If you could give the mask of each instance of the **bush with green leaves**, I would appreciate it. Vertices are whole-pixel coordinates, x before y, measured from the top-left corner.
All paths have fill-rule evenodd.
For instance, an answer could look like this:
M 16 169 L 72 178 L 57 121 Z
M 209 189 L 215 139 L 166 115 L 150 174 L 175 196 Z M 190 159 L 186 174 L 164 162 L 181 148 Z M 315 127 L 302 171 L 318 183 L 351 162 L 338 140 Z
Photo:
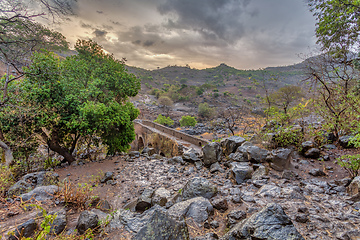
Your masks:
M 16 99 L 22 103 L 21 108 L 9 106 L 0 116 L 0 121 L 3 128 L 3 133 L 6 137 L 13 135 L 16 128 L 11 127 L 16 123 L 21 123 L 22 133 L 29 135 L 22 138 L 25 139 L 33 137 L 36 132 L 48 146 L 52 150 L 62 155 L 67 162 L 71 163 L 75 160 L 72 154 L 79 139 L 84 138 L 100 137 L 103 144 L 107 146 L 108 154 L 127 151 L 130 147 L 130 143 L 135 139 L 135 133 L 133 123 L 139 112 L 127 98 L 136 96 L 140 88 L 140 82 L 134 75 L 127 72 L 123 61 L 116 60 L 112 55 L 106 54 L 98 44 L 92 41 L 78 40 L 75 48 L 79 54 L 62 59 L 53 53 L 42 51 L 33 55 L 33 62 L 26 71 L 27 76 L 21 83 L 22 85 Z M 14 122 L 14 115 L 18 116 Z
M 198 107 L 198 113 L 200 117 L 205 118 L 210 118 L 214 117 L 215 113 L 215 108 L 210 107 L 207 103 L 200 103 Z
M 180 121 L 179 120 L 180 124 L 181 127 L 186 126 L 195 126 L 197 123 L 196 119 L 194 119 L 196 118 L 188 115 L 185 116 L 182 116 L 181 120 Z
M 156 120 L 154 120 L 154 122 L 162 125 L 168 126 L 172 126 L 174 123 L 174 122 L 170 117 L 166 117 L 160 114 L 159 114 Z
M 272 142 L 275 147 L 281 147 L 294 146 L 299 147 L 302 142 L 304 138 L 304 135 L 301 129 L 296 128 L 292 128 L 292 126 L 286 128 L 282 127 L 279 128 L 277 133 L 272 137 Z
M 344 168 L 350 175 L 351 178 L 353 178 L 359 175 L 360 165 L 360 154 L 357 154 L 353 155 L 344 155 L 339 158 L 337 158 L 337 164 Z

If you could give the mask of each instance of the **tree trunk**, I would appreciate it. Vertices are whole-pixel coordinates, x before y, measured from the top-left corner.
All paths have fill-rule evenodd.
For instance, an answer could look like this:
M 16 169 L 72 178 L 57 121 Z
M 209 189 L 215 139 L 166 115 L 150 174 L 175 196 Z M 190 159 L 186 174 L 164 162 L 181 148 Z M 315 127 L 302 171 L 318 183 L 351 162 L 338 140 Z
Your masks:
M 0 139 L 0 146 L 4 151 L 5 162 L 7 166 L 11 165 L 13 162 L 13 157 L 12 152 L 9 146 L 2 141 Z
M 43 131 L 42 136 L 47 143 L 50 149 L 55 152 L 59 154 L 64 157 L 64 160 L 68 162 L 70 164 L 75 161 L 75 159 L 72 155 L 70 151 L 68 149 L 61 146 L 58 141 L 58 136 L 56 132 L 54 130 L 51 134 L 50 139 Z

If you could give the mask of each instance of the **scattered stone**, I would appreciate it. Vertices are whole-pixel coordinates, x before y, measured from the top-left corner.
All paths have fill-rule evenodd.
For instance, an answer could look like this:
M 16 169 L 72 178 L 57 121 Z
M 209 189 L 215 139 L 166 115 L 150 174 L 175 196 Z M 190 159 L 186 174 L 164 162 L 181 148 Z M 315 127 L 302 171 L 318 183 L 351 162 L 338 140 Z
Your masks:
M 353 148 L 354 146 L 354 145 L 350 143 L 350 139 L 354 137 L 355 136 L 346 135 L 348 136 L 345 136 L 339 137 L 339 143 L 342 147 L 347 148 Z
M 215 162 L 217 163 L 213 163 L 210 167 L 210 172 L 212 173 L 219 172 L 224 173 L 225 171 L 226 170 L 222 169 L 219 163 L 220 162 Z
M 198 237 L 196 237 L 192 240 L 218 240 L 219 238 L 217 234 L 215 233 L 207 233 L 206 235 Z
M 132 151 L 128 153 L 129 156 L 133 158 L 137 158 L 140 157 L 140 152 L 138 151 Z
M 199 177 L 195 177 L 187 182 L 183 189 L 181 193 L 181 196 L 182 200 L 186 200 L 200 196 L 208 199 L 212 198 L 217 192 L 217 187 L 209 181 L 207 179 Z
M 151 204 L 153 205 L 157 204 L 161 206 L 165 206 L 168 201 L 169 198 L 170 200 L 171 195 L 170 191 L 162 187 L 160 188 L 158 188 L 154 193 L 151 200 Z
M 222 151 L 222 150 L 219 143 L 217 142 L 213 142 L 206 145 L 202 148 L 203 154 L 203 159 L 204 165 L 208 167 L 212 165 L 211 164 L 221 161 Z
M 315 148 L 315 143 L 311 141 L 306 141 L 302 143 L 301 146 L 302 153 L 304 153 L 310 149 L 313 148 Z
M 227 198 L 218 198 L 220 199 L 216 199 L 212 201 L 212 203 L 213 207 L 223 213 L 228 209 L 228 203 L 226 199 Z
M 247 219 L 235 225 L 229 232 L 224 235 L 221 239 L 225 240 L 236 239 L 264 239 L 281 240 L 285 239 L 300 240 L 305 240 L 296 229 L 293 224 L 289 218 L 285 213 L 281 206 L 275 203 L 270 203 L 259 212 L 253 215 Z
M 238 152 L 234 152 L 236 153 L 231 153 L 228 157 L 231 161 L 244 162 L 245 162 L 249 161 L 247 157 L 247 153 L 245 156 L 244 153 Z
M 49 213 L 51 214 L 55 214 L 57 215 L 53 222 L 53 223 L 50 224 L 51 228 L 50 229 L 50 233 L 53 234 L 58 235 L 62 232 L 63 232 L 67 224 L 66 217 L 66 213 L 64 209 L 63 208 L 60 212 L 54 213 Z
M 316 177 L 326 176 L 326 175 L 322 170 L 318 169 L 311 169 L 308 173 L 313 176 Z
M 33 198 L 34 199 L 38 201 L 43 201 L 51 199 L 53 199 L 55 193 L 59 191 L 59 187 L 57 186 L 51 185 L 49 186 L 41 186 L 37 187 L 33 190 L 28 193 L 27 193 L 20 195 L 23 201 L 27 201 Z
M 295 180 L 298 175 L 298 174 L 290 170 L 284 170 L 282 173 L 282 174 L 281 178 L 284 179 L 291 180 Z
M 320 157 L 320 150 L 316 148 L 311 148 L 305 152 L 304 155 L 305 157 L 309 158 L 316 159 Z
M 152 198 L 154 191 L 153 189 L 145 189 L 138 199 L 137 203 L 135 207 L 135 210 L 141 212 L 142 212 L 150 208 L 151 206 Z
M 213 207 L 209 201 L 209 200 L 203 197 L 196 197 L 198 198 L 193 198 L 186 201 L 181 202 L 177 203 L 168 209 L 168 214 L 176 219 L 180 219 L 184 217 L 189 218 L 187 217 L 191 217 L 195 222 L 199 224 L 203 224 L 213 212 Z
M 14 235 L 10 235 L 9 238 L 9 240 L 16 240 L 21 238 L 19 237 L 22 237 L 27 238 L 32 236 L 37 228 L 38 227 L 37 224 L 34 219 L 29 219 L 29 220 L 17 227 L 16 228 L 14 232 Z
M 256 146 L 251 146 L 247 148 L 248 160 L 255 163 L 259 163 L 264 162 L 269 152 L 269 151 L 266 150 Z
M 354 178 L 350 184 L 347 189 L 347 192 L 352 196 L 354 196 L 360 193 L 360 176 L 358 176 Z
M 296 222 L 305 223 L 309 221 L 308 216 L 305 214 L 300 214 L 295 216 L 295 220 Z
M 114 173 L 112 172 L 106 172 L 103 177 L 100 181 L 102 182 L 100 183 L 105 183 L 110 180 L 113 180 L 114 176 Z
M 183 154 L 182 156 L 184 160 L 192 163 L 199 161 L 200 161 L 199 156 L 198 158 L 198 153 L 193 148 L 189 148 L 191 149 L 186 150 Z
M 201 161 L 197 161 L 194 163 L 197 170 L 199 170 L 203 168 L 203 162 Z
M 189 239 L 189 235 L 187 226 L 184 219 L 177 221 L 173 219 L 164 211 L 160 209 L 156 209 L 153 213 L 150 218 L 142 228 L 137 232 L 133 238 L 135 240 L 143 240 L 164 239 L 183 240 Z
M 281 148 L 271 151 L 267 159 L 270 163 L 270 166 L 274 169 L 280 171 L 282 171 L 290 166 L 290 159 L 292 150 L 291 149 Z
M 227 227 L 231 228 L 240 221 L 246 218 L 247 215 L 246 212 L 245 212 L 241 210 L 232 210 L 227 216 Z
M 220 143 L 224 153 L 226 156 L 230 155 L 230 154 L 235 152 L 239 146 L 241 146 L 246 140 L 243 138 L 239 136 L 233 136 L 226 138 L 222 139 L 222 140 Z
M 252 175 L 251 178 L 254 182 L 254 180 L 259 180 L 263 179 L 263 177 L 267 176 L 269 171 L 267 167 L 262 165 L 260 165 L 255 171 Z
M 97 227 L 99 219 L 98 215 L 90 211 L 86 211 L 88 210 L 81 212 L 79 217 L 78 220 L 78 224 L 77 222 L 76 228 L 80 234 L 84 234 L 87 229 L 93 229 Z
M 237 184 L 241 184 L 242 183 L 247 179 L 251 179 L 253 171 L 253 169 L 248 163 L 244 162 L 241 163 L 237 162 L 233 162 L 229 165 L 231 165 L 231 176 L 235 181 Z

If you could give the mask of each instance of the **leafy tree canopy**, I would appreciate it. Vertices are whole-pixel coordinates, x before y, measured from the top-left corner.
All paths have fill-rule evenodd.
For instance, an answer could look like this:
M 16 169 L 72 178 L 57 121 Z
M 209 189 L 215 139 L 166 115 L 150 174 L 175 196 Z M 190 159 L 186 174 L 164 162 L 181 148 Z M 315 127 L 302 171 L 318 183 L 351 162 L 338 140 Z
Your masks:
M 108 154 L 125 151 L 129 148 L 129 144 L 134 140 L 135 135 L 132 121 L 137 117 L 138 111 L 127 99 L 136 95 L 140 88 L 140 82 L 136 77 L 125 70 L 123 61 L 116 60 L 113 55 L 105 54 L 97 43 L 90 41 L 78 40 L 75 47 L 79 54 L 62 60 L 55 54 L 44 51 L 33 55 L 33 62 L 26 72 L 27 77 L 22 84 L 23 105 L 31 112 L 31 119 L 28 126 L 41 135 L 42 139 L 47 143 L 50 149 L 62 155 L 70 163 L 75 160 L 72 155 L 79 138 L 89 138 L 100 137 L 102 142 L 108 146 Z M 10 114 L 3 114 L 1 120 L 4 125 Z M 10 134 L 11 129 L 6 127 L 6 132 Z

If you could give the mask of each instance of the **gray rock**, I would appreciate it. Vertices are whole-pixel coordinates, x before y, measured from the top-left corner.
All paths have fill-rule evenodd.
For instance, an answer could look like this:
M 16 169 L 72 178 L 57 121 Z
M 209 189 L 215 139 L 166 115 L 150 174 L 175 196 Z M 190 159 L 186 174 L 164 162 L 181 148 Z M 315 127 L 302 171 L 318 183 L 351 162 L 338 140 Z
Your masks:
M 33 235 L 38 226 L 34 219 L 29 219 L 29 220 L 17 227 L 16 228 L 14 232 L 14 235 L 10 235 L 9 238 L 9 240 L 16 240 L 21 238 L 19 237 L 23 237 L 27 238 L 32 236 L 30 235 Z
M 217 163 L 213 163 L 210 167 L 210 172 L 212 173 L 219 172 L 224 173 L 225 171 L 226 170 L 222 169 L 219 163 L 220 162 L 215 162 Z
M 247 153 L 235 152 L 236 153 L 231 153 L 228 157 L 230 160 L 240 162 L 245 162 L 249 161 L 247 155 Z
M 336 149 L 336 146 L 333 144 L 325 144 L 323 147 L 326 149 L 332 150 L 330 149 Z
M 129 156 L 133 158 L 137 158 L 140 157 L 140 152 L 138 151 L 132 151 L 128 153 Z
M 298 174 L 290 170 L 284 170 L 282 173 L 282 174 L 281 178 L 283 179 L 292 180 L 296 180 L 296 178 L 298 175 Z
M 65 210 L 63 210 L 55 214 L 57 215 L 52 224 L 49 225 L 51 226 L 50 233 L 53 234 L 58 235 L 62 232 L 63 232 L 67 224 L 66 218 L 66 214 Z M 49 214 L 53 214 L 55 213 L 51 213 Z
M 352 180 L 350 184 L 347 188 L 347 192 L 351 195 L 349 196 L 354 196 L 360 193 L 360 176 L 355 177 L 353 180 Z
M 322 170 L 318 169 L 311 169 L 308 173 L 313 176 L 316 177 L 322 176 L 326 176 L 326 175 Z
M 53 195 L 57 192 L 59 191 L 59 187 L 54 185 L 49 185 L 51 186 L 41 186 L 37 187 L 28 193 L 27 193 L 20 195 L 23 201 L 27 201 L 31 199 L 32 198 L 38 201 L 43 201 L 51 199 L 53 199 Z
M 144 154 L 148 154 L 150 156 L 156 153 L 155 149 L 153 148 L 145 147 L 142 151 L 141 153 Z
M 208 199 L 207 199 L 203 197 L 196 197 L 198 198 L 193 198 L 186 201 L 181 202 L 177 203 L 170 208 L 168 210 L 168 214 L 176 219 L 180 219 L 184 217 L 188 218 L 192 218 L 195 222 L 199 224 L 203 224 L 213 212 L 213 207 Z
M 207 144 L 202 148 L 203 154 L 203 161 L 205 165 L 205 166 L 209 167 L 212 164 L 221 161 L 222 151 L 222 150 L 219 143 L 217 142 L 214 142 Z
M 164 211 L 158 209 L 154 211 L 151 217 L 148 221 L 133 238 L 135 240 L 145 240 L 164 239 L 185 240 L 189 240 L 189 235 L 187 226 L 184 220 L 178 221 L 173 219 Z
M 251 146 L 247 148 L 248 160 L 255 163 L 259 163 L 264 162 L 268 154 L 268 151 L 259 147 L 255 146 Z
M 198 156 L 198 154 L 194 149 L 190 148 L 191 149 L 186 150 L 183 154 L 182 156 L 184 160 L 189 162 L 193 163 L 197 161 L 201 161 L 200 160 Z
M 100 181 L 102 182 L 100 183 L 106 183 L 108 181 L 113 179 L 114 177 L 114 173 L 112 172 L 106 172 L 103 177 Z
M 346 148 L 350 148 L 354 147 L 354 145 L 350 143 L 350 139 L 354 137 L 355 136 L 346 135 L 348 136 L 345 136 L 339 137 L 339 143 L 342 147 Z
M 281 192 L 281 188 L 274 185 L 273 185 L 267 184 L 269 185 L 265 185 L 260 188 L 255 195 L 256 196 L 265 198 L 266 197 L 272 198 L 279 197 L 280 197 Z
M 160 188 L 158 188 L 154 193 L 151 200 L 151 204 L 153 205 L 157 204 L 161 206 L 165 206 L 168 201 L 169 198 L 170 200 L 171 195 L 170 191 L 162 187 Z
M 306 141 L 301 144 L 301 149 L 303 153 L 307 151 L 312 148 L 315 148 L 315 143 L 311 141 Z
M 246 212 L 245 212 L 241 210 L 232 210 L 227 216 L 227 227 L 231 228 L 240 221 L 246 218 L 247 215 Z
M 87 229 L 93 229 L 97 227 L 99 219 L 98 215 L 90 211 L 86 211 L 88 210 L 81 212 L 79 217 L 78 220 L 78 224 L 77 222 L 76 228 L 80 234 L 84 234 Z
M 260 180 L 265 176 L 267 176 L 269 171 L 267 167 L 262 165 L 260 165 L 255 171 L 252 175 L 251 179 L 254 180 Z
M 246 140 L 243 138 L 239 136 L 233 136 L 226 138 L 222 139 L 220 143 L 223 150 L 223 153 L 227 156 L 230 154 L 235 152 L 239 146 L 241 146 Z
M 250 179 L 252 177 L 253 169 L 249 164 L 245 162 L 243 163 L 234 162 L 230 164 L 231 168 L 231 177 L 235 180 L 237 184 L 239 184 L 243 183 L 246 179 Z
M 295 220 L 296 222 L 305 223 L 309 221 L 308 216 L 307 214 L 299 214 L 295 216 Z
M 180 156 L 176 156 L 171 159 L 172 161 L 172 162 L 176 163 L 180 163 L 181 165 L 185 165 L 185 163 L 184 159 Z
M 197 237 L 196 237 L 192 240 L 217 240 L 219 239 L 217 234 L 215 233 L 208 233 L 203 236 Z
M 199 170 L 203 168 L 203 162 L 201 161 L 197 161 L 195 162 L 194 162 L 196 169 Z
M 228 203 L 226 198 L 218 198 L 220 199 L 216 199 L 212 201 L 212 203 L 213 207 L 223 213 L 224 212 L 228 209 Z
M 135 207 L 136 211 L 138 211 L 142 212 L 150 208 L 151 206 L 152 198 L 154 191 L 153 189 L 145 189 L 138 199 L 137 203 Z
M 26 192 L 32 189 L 32 185 L 31 184 L 26 182 L 23 180 L 19 180 L 19 181 L 14 184 L 14 185 L 9 188 L 8 193 L 7 195 L 11 198 L 15 196 L 17 196 Z
M 289 218 L 285 213 L 281 206 L 275 203 L 270 203 L 259 212 L 244 220 L 235 225 L 229 232 L 224 235 L 221 239 L 226 240 L 256 239 L 269 240 L 281 240 L 285 239 L 300 240 L 305 240 L 296 229 L 293 224 Z
M 41 186 L 54 185 L 58 183 L 59 181 L 59 175 L 56 173 L 48 171 L 42 171 L 40 172 L 36 172 L 28 174 L 24 176 L 8 190 L 8 196 L 10 197 L 17 196 L 33 189 L 36 187 Z
M 211 198 L 217 193 L 217 189 L 215 185 L 209 182 L 207 179 L 199 177 L 195 177 L 195 178 L 189 180 L 184 187 L 181 193 L 181 198 L 182 200 L 186 200 L 197 197 L 201 196 L 202 197 L 210 199 Z
M 291 150 L 292 149 L 283 148 L 279 148 L 281 149 L 272 150 L 268 159 L 270 162 L 270 166 L 274 169 L 280 171 L 282 171 L 290 166 Z
M 304 155 L 305 157 L 309 158 L 316 159 L 320 157 L 320 150 L 316 148 L 311 148 L 305 152 Z

